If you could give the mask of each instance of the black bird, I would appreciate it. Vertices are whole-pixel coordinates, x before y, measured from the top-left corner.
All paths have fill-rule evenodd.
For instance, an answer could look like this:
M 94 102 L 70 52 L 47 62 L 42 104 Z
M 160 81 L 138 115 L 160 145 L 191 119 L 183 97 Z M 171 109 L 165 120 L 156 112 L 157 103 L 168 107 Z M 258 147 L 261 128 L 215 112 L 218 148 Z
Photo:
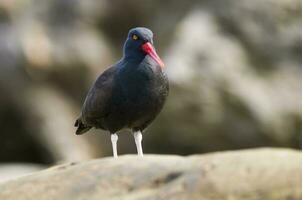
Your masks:
M 169 89 L 168 79 L 163 70 L 164 64 L 157 54 L 153 45 L 153 34 L 151 30 L 143 27 L 138 27 L 130 30 L 123 49 L 123 55 L 122 59 L 102 73 L 97 79 L 88 93 L 82 108 L 81 116 L 76 120 L 75 125 L 77 127 L 76 134 L 79 135 L 84 133 L 93 127 L 108 130 L 111 134 L 111 139 L 114 157 L 117 157 L 117 141 L 118 139 L 117 132 L 124 129 L 130 129 L 133 133 L 137 149 L 138 155 L 143 156 L 141 141 L 142 141 L 142 132 L 155 118 L 161 110 L 167 97 Z

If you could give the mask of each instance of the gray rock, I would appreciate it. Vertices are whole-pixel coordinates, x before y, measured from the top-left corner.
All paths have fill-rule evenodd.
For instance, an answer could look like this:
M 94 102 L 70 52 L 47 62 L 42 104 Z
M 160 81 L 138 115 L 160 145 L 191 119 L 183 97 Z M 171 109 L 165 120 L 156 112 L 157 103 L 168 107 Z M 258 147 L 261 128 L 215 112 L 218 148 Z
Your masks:
M 41 200 L 78 200 L 86 199 L 95 200 L 99 199 L 106 200 L 132 200 L 136 199 L 145 200 L 171 199 L 176 200 L 190 199 L 195 200 L 215 200 L 228 199 L 237 200 L 241 199 L 250 200 L 276 200 L 283 199 L 300 200 L 302 196 L 302 153 L 297 151 L 282 149 L 260 149 L 256 150 L 250 150 L 190 156 L 191 157 L 148 155 L 142 159 L 136 156 L 123 156 L 118 159 L 108 158 L 81 163 L 72 163 L 58 166 L 31 175 L 0 184 L 0 199 L 13 200 L 27 200 L 39 198 Z
M 301 149 L 302 128 L 302 79 L 301 56 L 297 56 L 301 45 L 302 17 L 296 13 L 302 11 L 302 5 L 300 0 L 284 1 L 247 1 L 221 1 L 217 0 L 204 2 L 203 7 L 196 6 L 179 24 L 176 29 L 171 47 L 167 51 L 165 58 L 168 74 L 171 81 L 171 94 L 161 116 L 151 129 L 152 134 L 145 140 L 147 146 L 156 144 L 155 152 L 164 152 L 169 151 L 181 154 L 227 149 L 232 149 L 263 146 L 289 146 Z
M 46 168 L 45 166 L 29 163 L 10 163 L 8 164 L 1 164 L 0 167 L 0 182 L 4 182 L 9 180 L 12 179 L 30 174 L 34 172 L 39 171 Z
M 38 140 L 51 155 L 57 163 L 62 162 L 86 160 L 91 159 L 96 151 L 102 152 L 98 148 L 93 146 L 85 137 L 75 137 L 73 124 L 75 113 L 75 108 L 73 104 L 65 99 L 68 99 L 64 95 L 48 85 L 40 85 L 40 87 L 32 87 L 27 91 L 26 100 L 27 105 L 31 112 L 35 114 L 35 120 L 31 121 L 33 127 L 36 127 L 37 131 L 39 134 L 35 136 Z M 56 106 L 49 106 L 54 105 Z
M 0 161 L 5 162 L 31 162 L 47 164 L 57 163 L 61 161 L 83 160 L 102 155 L 98 144 L 85 137 L 75 137 L 73 125 L 79 111 L 76 106 L 80 98 L 83 102 L 85 90 L 91 82 L 87 79 L 93 79 L 107 66 L 112 62 L 112 51 L 104 36 L 97 27 L 87 23 L 81 23 L 88 14 L 89 5 L 75 1 L 67 1 L 37 2 L 30 0 L 25 4 L 21 2 L 0 3 L 0 58 L 1 62 L 0 71 L 0 116 L 1 140 Z

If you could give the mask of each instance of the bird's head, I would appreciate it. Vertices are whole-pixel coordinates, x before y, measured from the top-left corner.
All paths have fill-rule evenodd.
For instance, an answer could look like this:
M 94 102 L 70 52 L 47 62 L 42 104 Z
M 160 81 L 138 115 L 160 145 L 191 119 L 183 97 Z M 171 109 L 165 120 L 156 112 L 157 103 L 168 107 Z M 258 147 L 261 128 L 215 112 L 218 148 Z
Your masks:
M 125 57 L 140 58 L 145 56 L 148 55 L 158 63 L 160 67 L 164 68 L 164 64 L 160 58 L 157 54 L 155 49 L 153 45 L 153 35 L 152 31 L 146 28 L 142 27 L 138 27 L 136 28 L 130 29 L 127 39 L 124 45 L 124 55 Z

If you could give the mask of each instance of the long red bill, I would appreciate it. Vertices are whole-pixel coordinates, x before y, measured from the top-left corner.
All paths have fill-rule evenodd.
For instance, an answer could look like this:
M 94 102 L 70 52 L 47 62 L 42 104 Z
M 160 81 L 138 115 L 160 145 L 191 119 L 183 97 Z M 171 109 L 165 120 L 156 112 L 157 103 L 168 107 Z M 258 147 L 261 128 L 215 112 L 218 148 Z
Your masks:
M 157 54 L 152 44 L 148 42 L 147 42 L 143 44 L 142 47 L 143 51 L 145 52 L 149 55 L 159 64 L 161 68 L 164 68 L 164 64 L 163 62 Z

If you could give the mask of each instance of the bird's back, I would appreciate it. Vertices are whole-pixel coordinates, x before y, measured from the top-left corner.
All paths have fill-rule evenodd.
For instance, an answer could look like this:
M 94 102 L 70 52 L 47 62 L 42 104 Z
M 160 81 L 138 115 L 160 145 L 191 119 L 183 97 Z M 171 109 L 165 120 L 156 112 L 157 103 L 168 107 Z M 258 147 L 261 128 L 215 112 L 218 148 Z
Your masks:
M 112 92 L 114 85 L 114 78 L 117 70 L 117 66 L 112 66 L 102 73 L 97 79 L 93 85 L 90 89 L 87 95 L 82 108 L 81 116 L 77 119 L 75 124 L 78 128 L 75 134 L 82 134 L 89 130 L 89 129 L 93 127 L 106 129 L 102 125 L 102 121 L 110 111 L 111 104 Z

